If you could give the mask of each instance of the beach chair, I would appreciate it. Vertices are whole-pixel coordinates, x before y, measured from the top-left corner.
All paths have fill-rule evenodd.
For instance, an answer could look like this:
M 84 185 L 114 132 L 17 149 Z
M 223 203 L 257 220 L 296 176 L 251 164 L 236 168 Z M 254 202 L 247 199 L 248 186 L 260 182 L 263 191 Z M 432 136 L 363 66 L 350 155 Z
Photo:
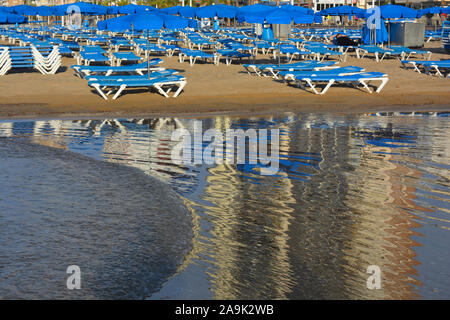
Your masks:
M 123 79 L 115 80 L 89 81 L 88 85 L 96 89 L 96 90 L 106 101 L 108 98 L 107 96 L 115 90 L 117 90 L 112 98 L 113 100 L 117 99 L 124 90 L 128 88 L 154 88 L 162 95 L 167 98 L 170 98 L 169 93 L 175 88 L 177 88 L 172 97 L 177 97 L 181 93 L 187 82 L 183 76 L 179 75 L 174 75 L 170 76 L 166 76 L 147 79 L 149 78 L 144 77 L 141 79 L 121 80 Z M 105 89 L 109 89 L 109 91 L 105 93 Z
M 283 78 L 285 82 L 295 81 L 297 76 L 298 77 L 316 76 L 323 75 L 346 75 L 360 73 L 365 71 L 364 68 L 355 66 L 348 66 L 344 67 L 338 67 L 323 69 L 319 69 L 307 71 L 306 70 L 296 71 L 280 71 L 278 75 Z
M 135 45 L 128 40 L 126 39 L 114 39 L 109 42 L 110 47 L 116 52 L 117 52 L 121 49 L 125 48 L 129 50 L 131 50 L 134 46 Z
M 407 60 L 412 56 L 420 56 L 426 60 L 430 60 L 431 58 L 432 53 L 431 51 L 419 50 L 412 49 L 402 46 L 390 46 L 386 48 L 389 50 L 394 50 L 403 52 L 402 59 L 403 60 Z
M 155 44 L 151 43 L 147 44 L 148 43 L 141 43 L 136 46 L 136 53 L 140 55 L 143 51 L 146 58 L 147 57 L 152 54 L 161 55 L 162 55 L 166 54 L 166 50 L 163 48 Z
M 370 81 L 380 81 L 380 85 L 378 87 L 375 92 L 380 93 L 381 91 L 389 80 L 388 75 L 383 73 L 377 72 L 363 72 L 365 73 L 360 73 L 344 75 L 334 74 L 313 75 L 303 76 L 301 75 L 296 77 L 296 82 L 297 86 L 303 89 L 308 90 L 308 88 L 304 86 L 303 82 L 316 94 L 325 94 L 332 85 L 336 83 L 341 83 L 350 84 L 356 87 L 360 83 L 369 93 L 373 93 L 372 92 L 368 85 Z M 317 86 L 322 83 L 326 85 L 320 92 L 317 90 Z
M 104 74 L 107 76 L 120 73 L 136 74 L 143 75 L 150 66 L 150 71 L 161 70 L 165 68 L 159 68 L 155 66 L 163 62 L 160 58 L 155 58 L 148 61 L 142 63 L 123 66 L 90 66 L 76 65 L 72 65 L 71 68 L 75 70 L 80 77 L 84 78 L 87 76 L 94 74 Z
M 58 46 L 54 46 L 50 52 L 46 47 L 43 52 L 41 49 L 43 48 L 34 47 L 36 46 L 31 46 L 31 51 L 33 56 L 34 62 L 34 67 L 43 74 L 55 74 L 61 66 L 62 61 Z
M 0 74 L 3 75 L 11 69 L 29 69 L 33 68 L 43 74 L 55 74 L 61 65 L 61 56 L 59 53 L 58 46 L 48 47 L 49 46 L 42 47 L 26 46 L 24 47 L 7 47 L 2 49 L 0 61 Z
M 298 59 L 302 58 L 311 54 L 311 51 L 302 51 L 298 49 L 295 45 L 289 44 L 282 44 L 284 45 L 280 45 L 278 49 L 273 50 L 273 57 L 276 61 L 278 52 L 281 54 L 285 54 L 287 59 L 287 63 L 291 63 L 294 58 L 297 57 Z
M 147 73 L 143 74 L 132 74 L 110 75 L 94 75 L 86 76 L 85 79 L 89 81 L 103 81 L 108 80 L 113 81 L 126 80 L 147 79 L 151 79 L 161 77 L 169 76 L 180 73 L 179 72 L 179 71 L 172 69 L 163 69 L 165 70 L 151 71 L 148 75 Z
M 112 52 L 110 58 L 112 67 L 113 66 L 120 66 L 123 61 L 127 61 L 137 63 L 141 60 L 141 57 L 136 56 L 133 52 Z
M 408 68 L 408 65 L 411 65 L 416 72 L 421 73 L 422 72 L 443 77 L 446 74 L 448 74 L 448 69 L 450 66 L 450 60 L 425 61 L 411 60 L 402 60 L 401 62 L 404 68 Z
M 326 58 L 336 57 L 340 61 L 346 61 L 346 54 L 342 52 L 331 50 L 321 44 L 322 45 L 306 45 L 305 44 L 304 49 L 310 51 L 310 55 L 316 60 L 320 62 L 324 60 Z
M 282 65 L 274 65 L 265 67 L 260 69 L 262 71 L 267 75 L 265 76 L 270 76 L 275 79 L 279 79 L 279 72 L 286 71 L 302 71 L 319 70 L 324 69 L 335 68 L 337 61 L 328 61 L 324 62 L 314 61 L 305 61 L 300 64 L 292 66 L 292 64 Z
M 303 61 L 294 63 L 286 64 L 243 64 L 244 67 L 249 75 L 255 74 L 259 76 L 272 77 L 277 78 L 278 71 L 308 70 L 314 70 L 314 68 L 321 67 L 323 68 L 332 66 L 337 63 L 333 61 L 321 62 L 310 60 L 308 61 Z
M 251 54 L 247 53 L 240 52 L 236 50 L 232 49 L 220 49 L 215 52 L 216 57 L 216 65 L 218 65 L 220 61 L 221 58 L 225 58 L 226 66 L 230 66 L 233 60 L 237 60 L 240 61 L 244 58 L 248 58 L 249 60 L 253 57 Z
M 267 41 L 255 41 L 253 44 L 256 49 L 254 52 L 255 56 L 260 50 L 263 55 L 273 53 L 273 51 L 277 48 Z
M 369 54 L 373 54 L 377 63 L 381 61 L 386 57 L 394 57 L 400 60 L 401 60 L 404 55 L 404 54 L 403 50 L 395 49 L 397 48 L 386 49 L 373 45 L 363 45 L 355 49 L 357 56 L 358 60 L 363 58 L 367 55 Z
M 437 62 L 427 63 L 422 63 L 424 70 L 427 74 L 429 74 L 442 77 L 448 77 L 450 74 L 450 61 L 435 61 Z
M 184 62 L 186 58 L 189 58 L 190 66 L 193 66 L 197 60 L 197 59 L 201 59 L 205 62 L 208 60 L 212 60 L 212 62 L 217 66 L 216 55 L 207 53 L 199 50 L 195 50 L 181 49 L 179 55 L 179 61 L 180 63 Z
M 12 61 L 9 54 L 9 48 L 7 47 L 0 47 L 0 76 L 2 76 L 6 74 L 11 68 L 12 64 Z

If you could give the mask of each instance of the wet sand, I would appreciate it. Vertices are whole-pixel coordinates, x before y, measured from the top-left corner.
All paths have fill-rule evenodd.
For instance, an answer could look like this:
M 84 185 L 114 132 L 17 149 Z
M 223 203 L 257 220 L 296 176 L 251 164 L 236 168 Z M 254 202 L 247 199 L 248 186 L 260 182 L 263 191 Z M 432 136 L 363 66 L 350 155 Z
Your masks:
M 87 81 L 75 76 L 73 70 L 68 67 L 76 61 L 71 58 L 63 58 L 63 65 L 56 75 L 43 75 L 38 72 L 10 73 L 0 78 L 0 118 L 44 118 L 150 116 L 168 115 L 257 114 L 286 111 L 309 112 L 337 112 L 352 113 L 381 111 L 448 110 L 450 106 L 450 79 L 442 78 L 421 74 L 401 68 L 401 63 L 395 59 L 384 60 L 378 63 L 372 58 L 357 59 L 354 53 L 350 53 L 346 62 L 340 65 L 353 65 L 365 67 L 367 71 L 388 72 L 390 80 L 380 94 L 371 94 L 354 88 L 333 86 L 324 96 L 316 95 L 298 88 L 266 78 L 247 75 L 241 64 L 234 64 L 228 67 L 222 63 L 218 66 L 198 63 L 191 67 L 188 62 L 179 63 L 177 57 L 163 57 L 163 67 L 176 69 L 182 72 L 189 81 L 184 91 L 178 98 L 167 99 L 156 93 L 141 90 L 137 93 L 130 90 L 126 92 L 116 100 L 104 100 L 92 89 L 87 85 Z M 440 50 L 440 41 L 427 44 L 428 49 L 433 51 L 432 60 L 448 59 L 449 55 Z M 268 56 L 258 55 L 257 62 L 262 63 L 268 62 Z

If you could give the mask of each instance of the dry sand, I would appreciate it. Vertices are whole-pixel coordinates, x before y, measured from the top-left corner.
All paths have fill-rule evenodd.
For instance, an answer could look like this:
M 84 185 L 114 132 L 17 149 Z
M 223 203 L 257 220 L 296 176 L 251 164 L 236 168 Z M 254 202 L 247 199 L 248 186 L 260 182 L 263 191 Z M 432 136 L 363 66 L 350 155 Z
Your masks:
M 63 58 L 63 66 L 56 75 L 43 75 L 38 72 L 10 73 L 0 78 L 0 118 L 37 118 L 106 117 L 168 115 L 245 114 L 262 114 L 270 112 L 295 111 L 302 112 L 348 112 L 353 113 L 374 111 L 417 110 L 450 110 L 450 79 L 421 74 L 401 68 L 401 63 L 395 59 L 390 59 L 377 63 L 371 58 L 357 59 L 352 52 L 346 62 L 340 65 L 353 65 L 365 67 L 367 71 L 388 72 L 390 80 L 384 89 L 380 94 L 372 94 L 349 87 L 332 87 L 323 97 L 270 79 L 248 75 L 239 63 L 228 67 L 222 63 L 218 66 L 198 63 L 191 67 L 188 62 L 179 63 L 176 57 L 163 57 L 164 62 L 162 66 L 179 70 L 184 74 L 188 81 L 184 91 L 178 98 L 165 98 L 158 94 L 145 91 L 135 93 L 128 91 L 116 100 L 104 100 L 87 85 L 87 81 L 75 76 L 73 70 L 68 67 L 76 61 L 71 58 Z M 450 59 L 440 48 L 440 42 L 434 42 L 426 46 L 433 51 L 432 60 Z M 269 61 L 267 56 L 258 55 L 257 63 Z

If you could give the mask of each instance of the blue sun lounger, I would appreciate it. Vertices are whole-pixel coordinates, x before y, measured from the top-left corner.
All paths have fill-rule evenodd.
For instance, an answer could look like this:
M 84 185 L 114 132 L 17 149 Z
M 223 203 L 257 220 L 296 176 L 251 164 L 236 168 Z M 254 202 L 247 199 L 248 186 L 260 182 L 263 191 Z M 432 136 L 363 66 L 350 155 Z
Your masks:
M 326 58 L 335 57 L 337 57 L 339 61 L 344 61 L 346 60 L 346 56 L 347 55 L 342 52 L 331 50 L 326 47 L 322 44 L 320 45 L 305 45 L 305 49 L 310 51 L 310 55 L 316 60 L 321 62 L 322 61 Z
M 403 52 L 402 60 L 408 60 L 411 56 L 416 55 L 421 55 L 423 59 L 430 60 L 431 58 L 432 52 L 430 51 L 418 50 L 412 49 L 402 46 L 389 46 L 391 47 L 387 47 L 387 49 L 390 49 Z
M 216 56 L 214 54 L 210 54 L 199 50 L 195 50 L 181 49 L 179 55 L 179 61 L 180 63 L 184 62 L 187 57 L 189 57 L 190 65 L 190 67 L 194 65 L 197 59 L 200 59 L 206 62 L 207 60 L 211 59 L 214 64 L 217 64 L 216 60 Z
M 404 55 L 404 54 L 403 50 L 397 48 L 391 47 L 391 49 L 384 49 L 374 45 L 363 45 L 355 49 L 357 56 L 358 60 L 363 58 L 368 54 L 374 54 L 376 62 L 380 62 L 381 61 L 386 57 L 395 57 L 401 60 Z
M 333 61 L 321 62 L 310 60 L 308 61 L 302 61 L 294 63 L 286 64 L 243 64 L 244 67 L 250 75 L 254 73 L 259 76 L 272 77 L 277 78 L 277 74 L 279 71 L 308 70 L 314 70 L 314 68 L 322 67 L 320 68 L 330 67 L 338 63 Z
M 383 73 L 377 72 L 366 72 L 364 73 L 360 73 L 348 75 L 331 75 L 333 74 L 325 75 L 296 76 L 296 81 L 297 85 L 303 89 L 307 90 L 303 83 L 306 83 L 311 90 L 316 94 L 325 94 L 332 85 L 336 83 L 340 83 L 351 84 L 356 87 L 360 83 L 370 94 L 372 91 L 367 84 L 371 81 L 381 81 L 381 83 L 378 87 L 376 91 L 378 94 L 384 87 L 389 79 L 387 75 Z M 316 88 L 319 83 L 325 83 L 325 87 L 319 92 Z
M 79 54 L 77 57 L 77 64 L 81 65 L 82 64 L 88 66 L 92 63 L 109 63 L 110 60 L 100 52 L 89 52 L 81 51 L 83 52 L 79 52 Z
M 105 100 L 109 99 L 106 97 L 115 90 L 117 90 L 112 99 L 115 100 L 126 88 L 154 88 L 162 95 L 167 98 L 170 98 L 169 94 L 175 86 L 177 89 L 171 97 L 177 97 L 181 93 L 187 82 L 183 76 L 179 75 L 173 75 L 171 76 L 166 76 L 149 79 L 148 78 L 127 80 L 115 80 L 89 81 L 88 85 L 96 89 L 96 90 Z M 107 88 L 111 90 L 106 93 L 102 90 L 108 89 Z
M 163 55 L 166 53 L 166 49 L 156 45 L 157 44 L 149 43 L 148 46 L 145 42 L 144 44 L 139 44 L 136 48 L 137 55 L 138 54 L 142 54 L 140 53 L 144 52 L 145 56 L 153 54 L 159 55 Z
M 267 53 L 268 54 L 272 51 L 276 49 L 276 47 L 275 46 L 271 46 L 273 45 L 267 41 L 255 41 L 253 44 L 255 49 L 254 53 L 257 54 L 260 49 L 263 55 Z
M 295 71 L 280 71 L 278 75 L 282 77 L 286 81 L 295 81 L 297 77 L 316 76 L 321 75 L 346 75 L 359 73 L 364 72 L 364 68 L 355 66 L 348 66 L 344 67 L 339 67 L 327 69 L 317 70 L 305 71 L 307 70 Z
M 427 73 L 432 74 L 443 77 L 449 77 L 450 75 L 450 61 L 440 61 L 430 64 L 426 64 L 425 63 L 424 68 Z
M 160 70 L 164 68 L 155 68 L 154 66 L 164 61 L 158 58 L 153 58 L 148 63 L 146 62 L 124 66 L 92 66 L 72 65 L 71 68 L 75 70 L 82 78 L 90 75 L 94 73 L 95 74 L 101 73 L 106 75 L 110 75 L 114 73 L 122 73 L 143 74 L 148 68 L 149 65 L 152 70 Z
M 141 57 L 137 56 L 132 52 L 113 52 L 111 56 L 111 65 L 120 66 L 123 60 L 124 61 L 129 61 L 137 63 L 138 62 L 141 60 Z
M 279 54 L 285 54 L 288 62 L 289 64 L 296 56 L 299 60 L 302 57 L 310 55 L 312 53 L 309 51 L 302 51 L 298 49 L 295 45 L 288 44 L 284 44 L 279 46 L 279 50 L 277 50 L 276 48 L 273 52 L 273 55 L 274 59 L 277 59 L 277 55 L 278 51 L 281 53 Z
M 450 60 L 425 61 L 411 60 L 402 60 L 401 62 L 404 68 L 407 68 L 408 65 L 411 65 L 417 73 L 422 73 L 422 72 L 439 76 L 443 76 L 449 73 L 450 64 Z
M 234 58 L 235 59 L 240 61 L 244 58 L 248 58 L 249 60 L 253 57 L 251 54 L 237 51 L 238 50 L 230 49 L 220 49 L 215 52 L 216 57 L 216 64 L 218 65 L 220 61 L 220 58 L 225 58 L 226 66 L 230 66 Z
M 123 80 L 121 81 L 128 80 L 150 79 L 157 78 L 166 76 L 170 76 L 179 73 L 179 71 L 172 69 L 167 69 L 163 70 L 150 72 L 150 74 L 146 74 L 140 75 L 139 74 L 133 75 L 113 75 L 115 76 L 110 75 L 106 76 L 107 75 L 96 75 L 86 76 L 85 80 L 92 81 L 102 81 L 109 80 L 114 81 Z
M 328 61 L 324 62 L 314 61 L 308 62 L 310 61 L 305 61 L 303 65 L 300 64 L 296 66 L 283 65 L 277 66 L 279 65 L 265 67 L 265 68 L 261 70 L 271 75 L 274 79 L 278 79 L 279 72 L 284 71 L 301 71 L 318 70 L 325 69 L 334 68 L 337 63 L 336 61 Z

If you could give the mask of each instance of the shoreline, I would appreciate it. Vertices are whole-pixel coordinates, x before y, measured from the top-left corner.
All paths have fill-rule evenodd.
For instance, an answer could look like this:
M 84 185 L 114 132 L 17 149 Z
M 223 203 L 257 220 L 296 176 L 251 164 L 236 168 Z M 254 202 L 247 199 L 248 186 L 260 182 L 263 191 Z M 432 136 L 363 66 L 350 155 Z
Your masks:
M 381 93 L 370 94 L 359 89 L 340 85 L 334 86 L 324 95 L 317 95 L 270 78 L 248 75 L 241 64 L 233 64 L 229 66 L 198 63 L 191 67 L 187 62 L 179 63 L 176 56 L 162 58 L 164 62 L 159 66 L 177 70 L 186 77 L 188 84 L 178 98 L 165 98 L 158 94 L 144 90 L 131 90 L 123 94 L 116 100 L 104 100 L 92 88 L 88 87 L 86 80 L 76 76 L 70 67 L 75 61 L 71 58 L 64 58 L 60 71 L 54 75 L 43 75 L 38 72 L 12 72 L 0 77 L 0 120 L 12 119 L 67 118 L 105 118 L 170 116 L 193 117 L 209 117 L 217 115 L 239 116 L 244 115 L 278 114 L 287 112 L 302 113 L 361 113 L 395 111 L 409 111 L 450 110 L 450 79 L 423 74 L 401 68 L 401 63 L 396 59 L 383 60 L 377 63 L 372 58 L 357 59 L 352 52 L 347 58 L 347 62 L 339 62 L 340 66 L 359 66 L 366 70 L 387 73 L 390 80 Z M 427 49 L 433 52 L 432 59 L 445 59 L 449 56 L 433 43 L 427 45 Z M 258 55 L 257 63 L 265 63 L 271 61 L 268 56 Z
M 209 118 L 219 116 L 228 116 L 233 118 L 267 116 L 274 116 L 289 113 L 299 114 L 312 113 L 322 114 L 326 113 L 337 114 L 359 114 L 381 112 L 450 112 L 450 102 L 449 104 L 411 105 L 397 106 L 399 105 L 376 106 L 364 107 L 357 110 L 340 109 L 326 106 L 319 110 L 307 107 L 297 108 L 278 106 L 272 109 L 264 109 L 252 111 L 235 110 L 215 111 L 189 112 L 157 112 L 147 112 L 119 111 L 113 112 L 109 111 L 101 112 L 72 112 L 63 113 L 59 112 L 49 113 L 29 113 L 14 115 L 5 115 L 0 111 L 0 121 L 5 122 L 9 120 L 17 121 L 38 120 L 97 120 L 109 118 L 149 118 L 166 117 L 189 118 Z M 0 104 L 0 109 L 5 106 Z

